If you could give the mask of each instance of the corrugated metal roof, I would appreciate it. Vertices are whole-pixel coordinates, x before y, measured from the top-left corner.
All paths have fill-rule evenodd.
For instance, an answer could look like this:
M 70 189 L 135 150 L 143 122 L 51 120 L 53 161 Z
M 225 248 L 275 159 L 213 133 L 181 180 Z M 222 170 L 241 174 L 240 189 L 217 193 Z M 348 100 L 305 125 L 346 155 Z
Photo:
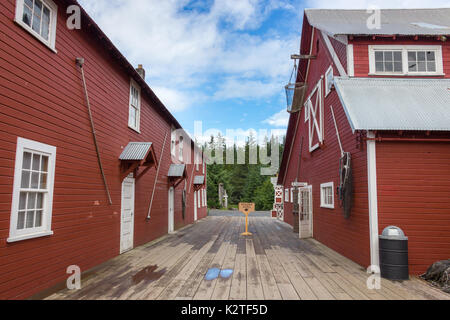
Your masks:
M 335 77 L 335 86 L 353 130 L 395 130 L 440 131 L 450 131 L 450 79 L 432 79 L 352 78 Z
M 185 169 L 185 164 L 171 164 L 170 169 L 169 167 L 168 177 L 181 177 L 184 175 Z
M 381 29 L 370 29 L 367 23 L 368 19 L 374 13 L 369 13 L 365 10 L 348 10 L 326 9 L 306 9 L 305 13 L 311 25 L 333 36 L 340 35 L 446 35 L 450 34 L 450 8 L 442 8 L 438 9 L 381 9 Z
M 122 153 L 119 157 L 120 160 L 124 160 L 128 161 L 135 160 L 144 160 L 150 149 L 153 143 L 149 142 L 130 142 L 124 149 Z
M 194 179 L 194 185 L 203 185 L 205 180 L 205 177 L 203 176 L 195 176 Z

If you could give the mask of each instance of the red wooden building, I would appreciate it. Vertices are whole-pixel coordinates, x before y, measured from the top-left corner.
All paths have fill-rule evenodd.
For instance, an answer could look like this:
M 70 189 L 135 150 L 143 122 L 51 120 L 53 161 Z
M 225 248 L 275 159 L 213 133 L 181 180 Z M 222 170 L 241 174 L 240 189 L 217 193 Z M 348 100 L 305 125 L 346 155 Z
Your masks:
M 72 0 L 7 0 L 0 3 L 0 213 L 0 299 L 17 299 L 29 297 L 65 282 L 67 266 L 78 265 L 84 272 L 132 248 L 146 243 L 206 216 L 205 165 L 201 162 L 202 154 L 144 80 L 145 73 L 141 67 L 135 70 L 88 15 L 81 8 L 81 28 L 70 30 L 67 26 L 67 7 L 78 3 Z
M 300 238 L 312 237 L 363 266 L 379 265 L 378 235 L 389 225 L 399 226 L 409 238 L 409 261 L 410 273 L 419 274 L 436 261 L 450 258 L 450 43 L 450 9 L 419 9 L 415 10 L 381 10 L 380 25 L 372 25 L 374 12 L 368 13 L 364 10 L 306 10 L 304 15 L 297 83 L 307 85 L 306 93 L 298 111 L 291 114 L 287 131 L 286 146 L 277 183 L 284 189 L 284 220 L 299 229 Z M 346 179 L 350 170 L 343 170 L 342 157 L 350 159 L 351 177 Z M 295 185 L 299 188 L 298 216 L 293 200 L 297 200 Z M 338 190 L 347 190 L 347 195 L 341 198 Z M 342 181 L 351 181 L 345 189 Z M 299 101 L 298 92 L 293 101 Z

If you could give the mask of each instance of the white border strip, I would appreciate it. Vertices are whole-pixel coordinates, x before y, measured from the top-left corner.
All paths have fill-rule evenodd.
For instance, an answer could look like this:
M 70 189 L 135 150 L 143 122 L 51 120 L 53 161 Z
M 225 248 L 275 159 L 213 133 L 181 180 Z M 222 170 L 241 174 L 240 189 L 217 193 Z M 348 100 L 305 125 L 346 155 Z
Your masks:
M 369 215 L 370 250 L 371 266 L 379 266 L 379 249 L 378 230 L 378 226 L 377 185 L 376 153 L 376 141 L 371 141 L 367 140 L 367 158 L 368 180 L 368 193 Z M 367 138 L 375 138 L 375 134 L 371 131 L 367 131 Z
M 348 76 L 353 77 L 354 77 L 354 51 L 353 44 L 348 44 L 347 47 L 347 70 Z
M 333 47 L 327 34 L 323 31 L 321 31 L 321 33 L 329 51 L 332 56 L 333 61 L 337 68 L 341 76 L 347 76 L 347 74 L 345 70 L 342 65 L 342 64 L 337 55 Z

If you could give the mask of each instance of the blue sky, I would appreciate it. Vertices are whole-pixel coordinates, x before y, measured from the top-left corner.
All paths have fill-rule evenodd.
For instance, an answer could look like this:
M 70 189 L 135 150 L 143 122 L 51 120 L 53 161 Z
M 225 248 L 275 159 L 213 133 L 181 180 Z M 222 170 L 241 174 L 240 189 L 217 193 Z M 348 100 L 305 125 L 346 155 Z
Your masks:
M 409 7 L 423 7 L 423 1 L 415 0 L 396 1 L 392 0 L 363 1 L 349 0 L 189 0 L 81 0 L 81 4 L 133 65 L 143 64 L 147 75 L 146 81 L 188 132 L 193 133 L 195 121 L 203 121 L 203 131 L 211 128 L 218 129 L 225 133 L 226 129 L 260 129 L 285 131 L 288 118 L 284 90 L 284 86 L 288 81 L 292 67 L 291 54 L 298 52 L 304 8 L 367 8 L 373 4 L 382 8 Z M 426 6 L 437 7 L 450 7 L 450 0 L 427 1 Z

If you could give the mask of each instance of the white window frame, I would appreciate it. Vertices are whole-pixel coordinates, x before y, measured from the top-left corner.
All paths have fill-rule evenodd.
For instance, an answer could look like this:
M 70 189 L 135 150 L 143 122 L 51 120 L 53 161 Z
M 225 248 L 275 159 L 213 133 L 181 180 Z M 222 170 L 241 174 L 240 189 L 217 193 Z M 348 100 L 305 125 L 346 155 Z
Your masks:
M 293 203 L 294 199 L 294 188 L 290 188 L 290 202 Z
M 184 150 L 184 140 L 183 136 L 180 136 L 178 142 L 179 140 L 178 145 L 179 161 L 183 162 L 184 158 L 184 154 L 183 156 Z
M 369 45 L 369 75 L 379 75 L 402 76 L 441 76 L 445 75 L 443 69 L 442 46 L 438 45 Z M 408 63 L 408 51 L 435 51 L 436 67 L 436 72 L 409 72 Z M 376 72 L 375 61 L 375 51 L 402 51 L 402 72 Z
M 194 155 L 195 170 L 198 171 L 200 170 L 200 166 L 201 158 L 199 153 L 196 149 L 194 152 L 195 157 Z
M 171 147 L 170 145 L 171 155 L 173 159 L 176 155 L 176 133 L 174 128 L 172 126 L 171 133 Z
M 201 191 L 197 192 L 198 197 L 197 202 L 198 208 L 201 208 L 201 192 L 199 192 Z
M 319 205 L 323 208 L 333 209 L 335 208 L 334 193 L 334 182 L 327 182 L 329 183 L 324 183 L 320 185 L 320 201 L 321 205 Z M 326 200 L 325 197 L 324 192 L 326 188 L 331 188 L 332 203 L 328 204 L 324 201 Z
M 331 91 L 331 90 L 333 83 L 334 74 L 333 73 L 333 68 L 330 64 L 330 66 L 327 70 L 325 74 L 325 97 L 327 97 Z M 331 79 L 329 79 L 329 77 L 331 74 Z
M 13 187 L 13 193 L 11 206 L 10 227 L 10 233 L 7 242 L 10 243 L 35 238 L 53 235 L 51 227 L 53 200 L 56 154 L 56 147 L 19 137 L 17 141 L 15 167 Z M 19 206 L 20 192 L 24 190 L 21 187 L 22 174 L 23 158 L 24 152 L 37 153 L 48 157 L 47 190 L 44 195 L 43 204 L 42 226 L 38 227 L 18 230 L 17 226 Z M 31 192 L 35 190 L 27 189 Z
M 139 85 L 132 78 L 130 81 L 129 106 L 128 113 L 128 127 L 139 133 L 140 133 L 140 124 L 141 104 L 141 89 Z M 132 91 L 133 87 L 138 93 L 138 105 L 136 109 L 132 104 Z M 132 108 L 137 110 L 136 115 L 136 126 L 130 124 L 130 109 Z
M 284 200 L 285 202 L 289 202 L 289 189 L 285 189 L 284 192 Z
M 204 207 L 207 207 L 207 190 L 205 187 L 204 192 Z
M 40 35 L 40 34 L 35 31 L 23 21 L 23 14 L 24 0 L 16 0 L 16 9 L 14 21 L 20 26 L 30 33 L 33 36 L 45 45 L 51 50 L 56 53 L 57 53 L 55 46 L 57 21 L 57 15 L 58 7 L 53 1 L 49 0 L 39 0 L 42 2 L 48 7 L 50 11 L 49 34 L 49 39 L 47 40 Z
M 203 169 L 202 167 L 203 176 L 205 174 L 206 170 L 206 165 L 204 160 L 203 158 L 202 164 L 203 163 L 202 165 Z

